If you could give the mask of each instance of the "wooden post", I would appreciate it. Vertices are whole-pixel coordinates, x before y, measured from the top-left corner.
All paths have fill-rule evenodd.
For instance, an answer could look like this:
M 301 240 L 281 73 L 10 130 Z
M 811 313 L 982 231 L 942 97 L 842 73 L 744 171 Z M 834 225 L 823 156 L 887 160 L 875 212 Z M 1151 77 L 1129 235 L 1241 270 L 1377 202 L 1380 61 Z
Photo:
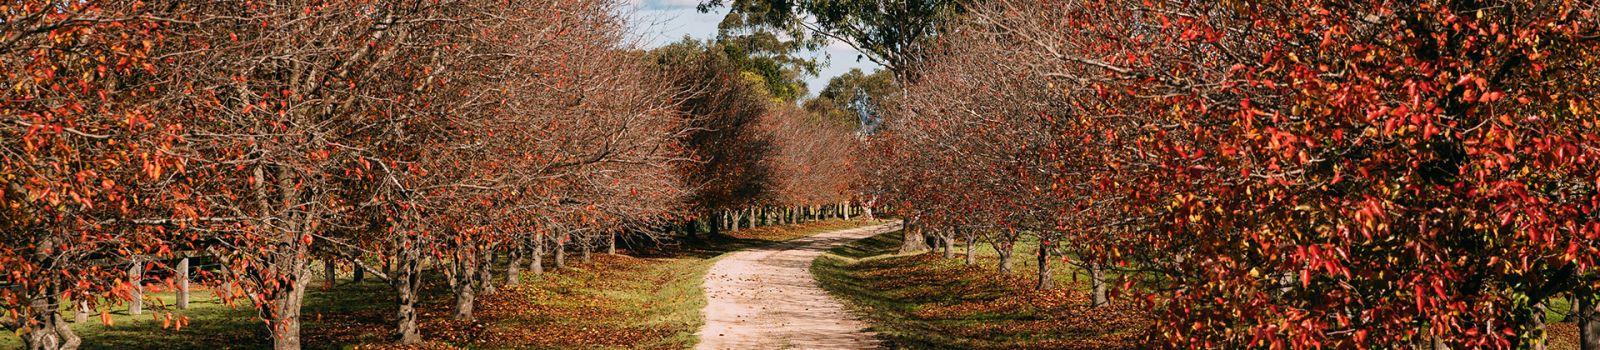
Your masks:
M 130 266 L 128 273 L 129 275 L 129 282 L 132 287 L 132 293 L 128 311 L 130 315 L 140 315 L 143 313 L 142 296 L 142 282 L 143 278 L 142 263 L 136 262 Z
M 76 303 L 74 321 L 76 323 L 82 323 L 87 321 L 89 312 L 88 308 L 88 304 L 86 300 L 77 300 Z
M 190 299 L 189 283 L 190 275 L 189 269 L 190 265 L 190 258 L 182 258 L 177 265 L 176 278 L 176 284 L 175 307 L 180 310 L 188 308 Z

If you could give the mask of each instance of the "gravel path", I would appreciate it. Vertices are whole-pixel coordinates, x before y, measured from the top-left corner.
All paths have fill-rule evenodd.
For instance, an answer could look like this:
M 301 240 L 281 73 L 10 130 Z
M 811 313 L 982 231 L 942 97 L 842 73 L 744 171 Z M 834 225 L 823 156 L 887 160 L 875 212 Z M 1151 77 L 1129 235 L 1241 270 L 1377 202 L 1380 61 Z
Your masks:
M 709 271 L 703 286 L 709 301 L 705 309 L 706 323 L 698 333 L 701 340 L 696 349 L 874 349 L 878 344 L 871 334 L 861 331 L 866 326 L 818 285 L 809 271 L 813 259 L 834 246 L 898 229 L 899 223 L 893 223 L 824 233 L 783 243 L 775 246 L 737 252 L 717 262 Z

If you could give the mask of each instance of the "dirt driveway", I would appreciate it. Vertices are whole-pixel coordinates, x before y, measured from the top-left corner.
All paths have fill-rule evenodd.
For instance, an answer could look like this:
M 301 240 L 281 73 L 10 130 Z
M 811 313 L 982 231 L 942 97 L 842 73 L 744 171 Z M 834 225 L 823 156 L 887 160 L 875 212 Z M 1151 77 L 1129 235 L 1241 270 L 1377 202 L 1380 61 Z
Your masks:
M 900 223 L 894 223 L 824 233 L 765 248 L 737 252 L 717 262 L 708 272 L 704 286 L 708 301 L 705 311 L 706 323 L 698 333 L 701 340 L 696 349 L 860 349 L 875 348 L 877 343 L 871 334 L 861 331 L 866 326 L 818 285 L 808 270 L 812 261 L 831 247 L 898 229 Z

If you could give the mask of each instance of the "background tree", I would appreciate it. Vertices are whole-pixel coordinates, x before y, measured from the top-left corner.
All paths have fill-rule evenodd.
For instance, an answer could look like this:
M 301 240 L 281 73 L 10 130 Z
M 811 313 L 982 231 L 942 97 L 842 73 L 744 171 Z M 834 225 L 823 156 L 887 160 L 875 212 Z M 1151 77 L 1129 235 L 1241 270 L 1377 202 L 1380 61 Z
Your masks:
M 731 12 L 745 19 L 743 24 L 765 26 L 784 33 L 790 38 L 805 38 L 810 49 L 821 49 L 833 39 L 850 45 L 862 53 L 862 57 L 881 65 L 902 79 L 917 59 L 919 43 L 938 34 L 943 23 L 959 15 L 964 9 L 959 1 L 940 0 L 876 1 L 812 1 L 711 0 L 700 3 L 699 8 L 703 13 L 722 6 L 728 6 Z

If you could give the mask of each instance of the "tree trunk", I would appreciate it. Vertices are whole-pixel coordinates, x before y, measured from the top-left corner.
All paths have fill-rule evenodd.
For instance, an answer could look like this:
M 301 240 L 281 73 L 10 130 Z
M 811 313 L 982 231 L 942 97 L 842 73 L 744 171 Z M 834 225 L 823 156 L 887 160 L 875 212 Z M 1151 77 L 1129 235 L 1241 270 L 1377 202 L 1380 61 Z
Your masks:
M 543 274 L 545 270 L 543 264 L 543 260 L 545 243 L 544 239 L 541 237 L 535 239 L 530 266 L 531 271 L 535 276 L 539 276 Z
M 582 249 L 581 260 L 584 265 L 592 265 L 592 258 L 591 256 L 594 249 L 592 240 L 586 240 L 581 246 Z
M 471 262 L 466 260 L 471 258 L 469 254 L 456 253 L 454 266 L 448 267 L 453 270 L 449 277 L 449 281 L 455 295 L 456 306 L 452 318 L 456 320 L 469 321 L 473 319 L 476 293 L 474 275 L 478 271 L 477 266 L 471 266 Z
M 875 220 L 873 209 L 873 206 L 877 200 L 875 195 L 869 198 L 866 202 L 864 202 L 861 208 L 864 216 L 866 220 Z
M 686 222 L 683 227 L 683 231 L 685 236 L 690 240 L 696 240 L 699 238 L 698 233 L 698 220 L 691 219 Z
M 975 264 L 975 254 L 977 245 L 971 237 L 967 237 L 964 242 L 966 246 L 965 249 L 965 265 L 971 265 Z
M 557 242 L 554 246 L 553 258 L 554 268 L 558 270 L 566 268 L 565 253 L 566 242 Z
M 1037 289 L 1046 290 L 1054 288 L 1053 280 L 1049 262 L 1050 258 L 1050 249 L 1047 243 L 1041 242 L 1038 248 L 1037 257 L 1038 268 L 1037 285 Z
M 1600 303 L 1595 303 L 1595 295 L 1592 293 L 1581 293 L 1576 298 L 1575 308 L 1574 309 L 1580 336 L 1580 350 L 1600 350 Z
M 903 239 L 902 245 L 899 249 L 898 254 L 908 254 L 918 252 L 927 251 L 929 248 L 927 244 L 925 236 L 920 226 L 915 224 L 908 224 L 902 229 Z
M 734 210 L 730 215 L 731 219 L 729 223 L 730 227 L 730 232 L 736 232 L 740 230 L 741 218 L 742 220 L 741 214 L 742 210 Z
M 468 321 L 473 320 L 473 315 L 475 303 L 475 292 L 470 283 L 464 283 L 463 287 L 459 288 L 456 294 L 456 306 L 452 318 L 456 320 Z
M 709 236 L 714 237 L 720 236 L 722 231 L 722 222 L 725 218 L 725 215 L 717 214 L 708 214 L 706 216 L 708 221 L 707 226 Z
M 416 322 L 417 314 L 415 307 L 417 303 L 421 280 L 420 267 L 420 251 L 413 250 L 401 253 L 406 256 L 397 258 L 397 262 L 393 268 L 394 275 L 391 275 L 390 284 L 396 292 L 397 314 L 397 321 L 396 336 L 399 343 L 408 345 L 421 343 L 422 339 Z
M 1548 337 L 1546 333 L 1545 316 L 1547 310 L 1544 302 L 1541 301 L 1533 306 L 1531 311 L 1532 313 L 1531 318 L 1532 326 L 1538 336 L 1537 338 L 1529 339 L 1531 343 L 1529 349 L 1534 350 L 1546 350 L 1546 345 Z
M 17 321 L 21 325 L 18 329 L 26 329 L 26 332 L 19 332 L 25 349 L 32 350 L 70 350 L 77 349 L 81 344 L 81 339 L 71 329 L 69 324 L 60 316 L 58 302 L 62 291 L 53 285 L 47 293 L 31 298 L 31 302 L 28 319 Z
M 1099 262 L 1092 262 L 1090 266 L 1092 283 L 1093 296 L 1091 306 L 1096 307 L 1103 307 L 1109 304 L 1107 296 L 1107 287 L 1105 281 L 1104 270 Z
M 143 312 L 143 300 L 142 296 L 143 292 L 143 264 L 139 262 L 134 262 L 129 269 L 129 283 L 132 288 L 128 310 L 129 315 L 141 315 Z
M 331 289 L 335 287 L 336 283 L 336 264 L 331 258 L 323 260 L 324 268 L 324 289 Z
M 1008 274 L 1012 272 L 1012 260 L 1013 250 L 1012 252 L 1013 245 L 1009 244 L 1005 244 L 1003 249 L 1001 244 L 992 245 L 999 255 L 999 263 L 997 267 L 999 274 Z
M 476 279 L 479 283 L 479 294 L 488 295 L 495 293 L 496 289 L 493 283 L 493 267 L 495 255 L 493 250 L 485 247 L 485 251 L 478 263 L 479 271 Z
M 182 310 L 189 308 L 190 297 L 189 284 L 190 274 L 189 269 L 191 261 L 187 258 L 183 258 L 178 263 L 176 269 L 175 285 L 176 289 L 174 306 L 178 309 Z
M 617 249 L 617 232 L 612 232 L 609 236 L 607 251 L 607 255 L 616 255 Z
M 277 350 L 297 350 L 301 348 L 300 317 L 306 286 L 309 267 L 303 259 L 293 268 L 299 271 L 291 283 L 288 291 L 283 292 L 281 296 L 273 300 L 269 305 L 265 305 L 270 311 L 267 318 L 269 329 L 273 336 L 274 343 L 273 348 Z
M 511 249 L 506 275 L 506 287 L 513 287 L 520 284 L 520 277 L 522 270 L 522 266 L 524 263 L 524 257 L 525 247 L 521 244 L 515 244 L 513 249 Z
M 354 261 L 352 261 L 353 272 L 352 277 L 352 282 L 358 284 L 364 281 L 365 269 L 359 264 Z
M 940 237 L 943 248 L 943 258 L 947 259 L 951 259 L 954 257 L 953 246 L 953 233 L 947 230 L 940 232 Z

